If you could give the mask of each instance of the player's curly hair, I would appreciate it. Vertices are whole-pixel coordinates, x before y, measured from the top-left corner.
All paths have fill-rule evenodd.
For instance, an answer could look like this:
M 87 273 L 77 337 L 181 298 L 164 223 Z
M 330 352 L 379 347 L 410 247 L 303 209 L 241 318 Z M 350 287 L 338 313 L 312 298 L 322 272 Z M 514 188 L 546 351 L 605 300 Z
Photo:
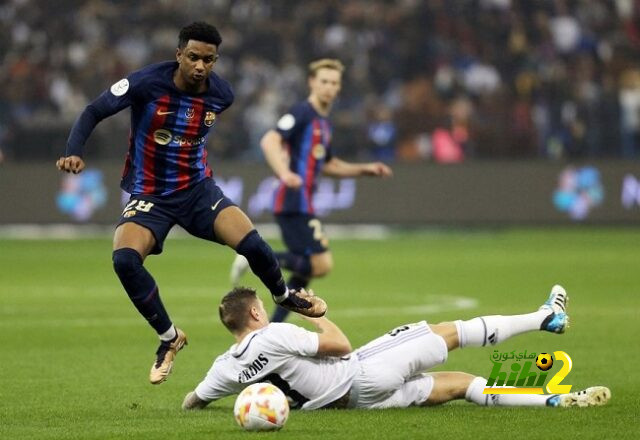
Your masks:
M 178 47 L 181 49 L 185 47 L 190 39 L 215 45 L 216 47 L 220 46 L 222 39 L 216 27 L 204 22 L 194 22 L 182 28 L 179 34 L 178 43 Z
M 234 333 L 244 329 L 248 320 L 248 311 L 253 304 L 257 301 L 257 295 L 255 290 L 247 287 L 236 287 L 224 296 L 219 307 L 219 313 L 221 321 L 230 332 Z

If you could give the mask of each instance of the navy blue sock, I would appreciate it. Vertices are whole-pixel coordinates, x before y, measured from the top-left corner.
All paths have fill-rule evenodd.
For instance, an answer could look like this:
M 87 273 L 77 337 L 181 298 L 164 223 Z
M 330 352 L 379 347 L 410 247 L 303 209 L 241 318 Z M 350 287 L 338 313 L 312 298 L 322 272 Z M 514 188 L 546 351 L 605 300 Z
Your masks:
M 302 288 L 306 288 L 308 285 L 310 280 L 307 278 L 303 278 L 295 274 L 290 277 L 288 284 L 288 287 L 293 290 L 298 290 Z M 284 322 L 290 311 L 277 305 L 271 318 L 271 322 Z
M 244 256 L 248 261 L 250 267 L 254 274 L 260 278 L 264 285 L 268 288 L 272 295 L 277 296 L 284 295 L 287 289 L 276 257 L 269 245 L 261 237 L 256 230 L 251 230 L 240 242 L 234 250 L 239 254 Z
M 281 267 L 297 274 L 304 278 L 308 278 L 311 276 L 312 268 L 310 258 L 309 256 L 301 255 L 290 252 L 276 252 L 275 254 Z
M 144 268 L 142 259 L 139 253 L 133 249 L 129 248 L 124 248 L 114 251 L 112 256 L 114 269 L 128 295 L 140 314 L 144 316 L 157 333 L 161 334 L 170 329 L 172 323 L 159 296 L 159 291 L 155 281 L 148 271 Z

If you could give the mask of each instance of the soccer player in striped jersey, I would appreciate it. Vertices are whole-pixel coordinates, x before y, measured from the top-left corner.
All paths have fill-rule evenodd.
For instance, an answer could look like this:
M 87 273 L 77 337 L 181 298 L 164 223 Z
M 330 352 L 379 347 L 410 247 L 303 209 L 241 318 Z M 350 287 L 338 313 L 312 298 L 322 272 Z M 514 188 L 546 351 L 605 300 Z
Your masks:
M 161 341 L 149 376 L 152 384 L 164 382 L 171 370 L 176 353 L 188 342 L 184 332 L 174 326 L 160 299 L 158 285 L 142 264 L 149 254 L 160 254 L 167 234 L 177 223 L 194 236 L 228 246 L 247 259 L 251 268 L 269 290 L 278 304 L 291 310 L 311 316 L 322 316 L 326 310 L 326 304 L 320 299 L 287 289 L 276 258 L 268 244 L 261 238 L 246 215 L 225 196 L 212 178 L 213 174 L 207 160 L 207 139 L 220 114 L 232 104 L 234 97 L 230 85 L 212 71 L 222 39 L 215 27 L 203 22 L 195 22 L 180 31 L 175 61 L 169 61 L 147 66 L 117 82 L 86 107 L 75 123 L 70 133 L 65 154 L 55 163 L 61 171 L 79 173 L 84 169 L 83 148 L 92 131 L 100 121 L 126 108 L 131 107 L 131 128 L 129 144 L 121 185 L 131 196 L 119 219 L 113 242 L 113 266 L 124 288 L 135 306 L 157 333 Z
M 344 66 L 338 59 L 321 59 L 310 63 L 308 81 L 310 94 L 306 100 L 297 104 L 277 122 L 277 128 L 269 131 L 262 138 L 261 145 L 267 161 L 280 181 L 280 186 L 275 190 L 273 211 L 288 251 L 276 253 L 280 266 L 292 272 L 288 284 L 291 289 L 303 289 L 308 286 L 311 278 L 324 276 L 332 270 L 333 260 L 321 223 L 314 215 L 313 198 L 317 177 L 321 174 L 337 177 L 350 177 L 367 176 L 388 177 L 392 175 L 392 170 L 382 162 L 360 163 L 350 163 L 339 159 L 331 149 L 332 128 L 328 117 L 332 106 L 341 88 L 341 80 Z M 231 268 L 231 282 L 236 285 L 248 266 L 246 258 L 237 256 Z M 286 317 L 289 311 L 279 306 L 272 317 L 273 322 L 282 322 Z
M 288 396 L 291 407 L 307 410 L 326 408 L 359 408 L 376 409 L 415 406 L 430 406 L 461 398 L 482 406 L 536 406 L 559 407 L 604 405 L 612 395 L 607 387 L 597 386 L 573 393 L 553 395 L 521 394 L 483 394 L 487 379 L 462 372 L 424 372 L 447 361 L 449 352 L 457 348 L 495 345 L 519 334 L 535 331 L 563 333 L 568 325 L 566 290 L 556 284 L 543 305 L 533 312 L 511 316 L 495 315 L 478 317 L 470 320 L 429 324 L 425 321 L 401 326 L 353 351 L 349 340 L 335 324 L 326 318 L 308 319 L 318 329 L 317 333 L 288 323 L 270 323 L 263 305 L 253 289 L 236 288 L 224 297 L 219 308 L 220 319 L 235 338 L 236 344 L 216 359 L 206 376 L 183 400 L 183 409 L 201 409 L 211 402 L 240 392 L 248 385 L 260 382 L 269 382 L 277 386 Z

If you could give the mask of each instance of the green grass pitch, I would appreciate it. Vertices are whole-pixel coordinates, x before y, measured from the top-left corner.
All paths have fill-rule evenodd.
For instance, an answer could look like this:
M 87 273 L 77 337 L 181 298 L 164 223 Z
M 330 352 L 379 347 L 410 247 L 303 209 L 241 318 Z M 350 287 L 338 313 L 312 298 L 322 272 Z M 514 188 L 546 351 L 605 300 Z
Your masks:
M 469 231 L 453 230 L 401 233 L 384 240 L 331 242 L 335 260 L 335 271 L 312 287 L 329 302 L 329 315 L 344 329 L 355 348 L 398 325 L 423 319 L 432 323 L 487 314 L 513 314 L 534 310 L 544 301 L 552 284 L 563 283 L 570 295 L 571 328 L 566 334 L 530 333 L 496 347 L 501 350 L 564 351 L 571 355 L 574 367 L 563 383 L 573 384 L 574 390 L 597 384 L 610 386 L 613 398 L 607 407 L 581 409 L 515 408 L 484 408 L 461 401 L 439 407 L 378 411 L 325 411 L 292 413 L 286 426 L 279 433 L 245 433 L 236 426 L 232 414 L 233 398 L 225 399 L 200 412 L 182 412 L 180 406 L 183 396 L 201 380 L 214 357 L 233 342 L 216 318 L 218 301 L 228 287 L 228 267 L 234 256 L 229 249 L 195 239 L 169 239 L 162 257 L 150 257 L 147 265 L 159 283 L 161 295 L 174 321 L 188 333 L 190 345 L 180 353 L 169 381 L 157 387 L 146 381 L 158 339 L 130 303 L 111 268 L 110 239 L 56 240 L 0 240 L 0 439 L 159 439 L 270 438 L 293 439 L 332 438 L 364 439 L 471 438 L 640 438 L 638 363 L 640 359 L 640 229 L 552 228 Z M 451 352 L 444 370 L 459 370 L 485 376 L 490 373 L 492 347 Z M 257 286 L 269 305 L 265 291 L 251 274 L 245 284 Z

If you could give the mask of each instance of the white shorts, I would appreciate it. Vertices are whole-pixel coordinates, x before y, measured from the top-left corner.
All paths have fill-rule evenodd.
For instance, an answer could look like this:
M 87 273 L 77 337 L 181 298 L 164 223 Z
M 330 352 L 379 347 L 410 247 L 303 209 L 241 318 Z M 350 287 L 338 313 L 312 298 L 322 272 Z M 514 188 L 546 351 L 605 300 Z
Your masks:
M 419 373 L 443 363 L 447 360 L 448 350 L 444 339 L 432 331 L 426 321 L 398 327 L 385 335 L 374 340 L 355 351 L 360 369 L 354 380 L 351 395 L 355 402 L 350 402 L 350 406 L 360 408 L 379 408 L 402 407 L 421 404 L 427 400 L 433 387 L 433 377 Z

